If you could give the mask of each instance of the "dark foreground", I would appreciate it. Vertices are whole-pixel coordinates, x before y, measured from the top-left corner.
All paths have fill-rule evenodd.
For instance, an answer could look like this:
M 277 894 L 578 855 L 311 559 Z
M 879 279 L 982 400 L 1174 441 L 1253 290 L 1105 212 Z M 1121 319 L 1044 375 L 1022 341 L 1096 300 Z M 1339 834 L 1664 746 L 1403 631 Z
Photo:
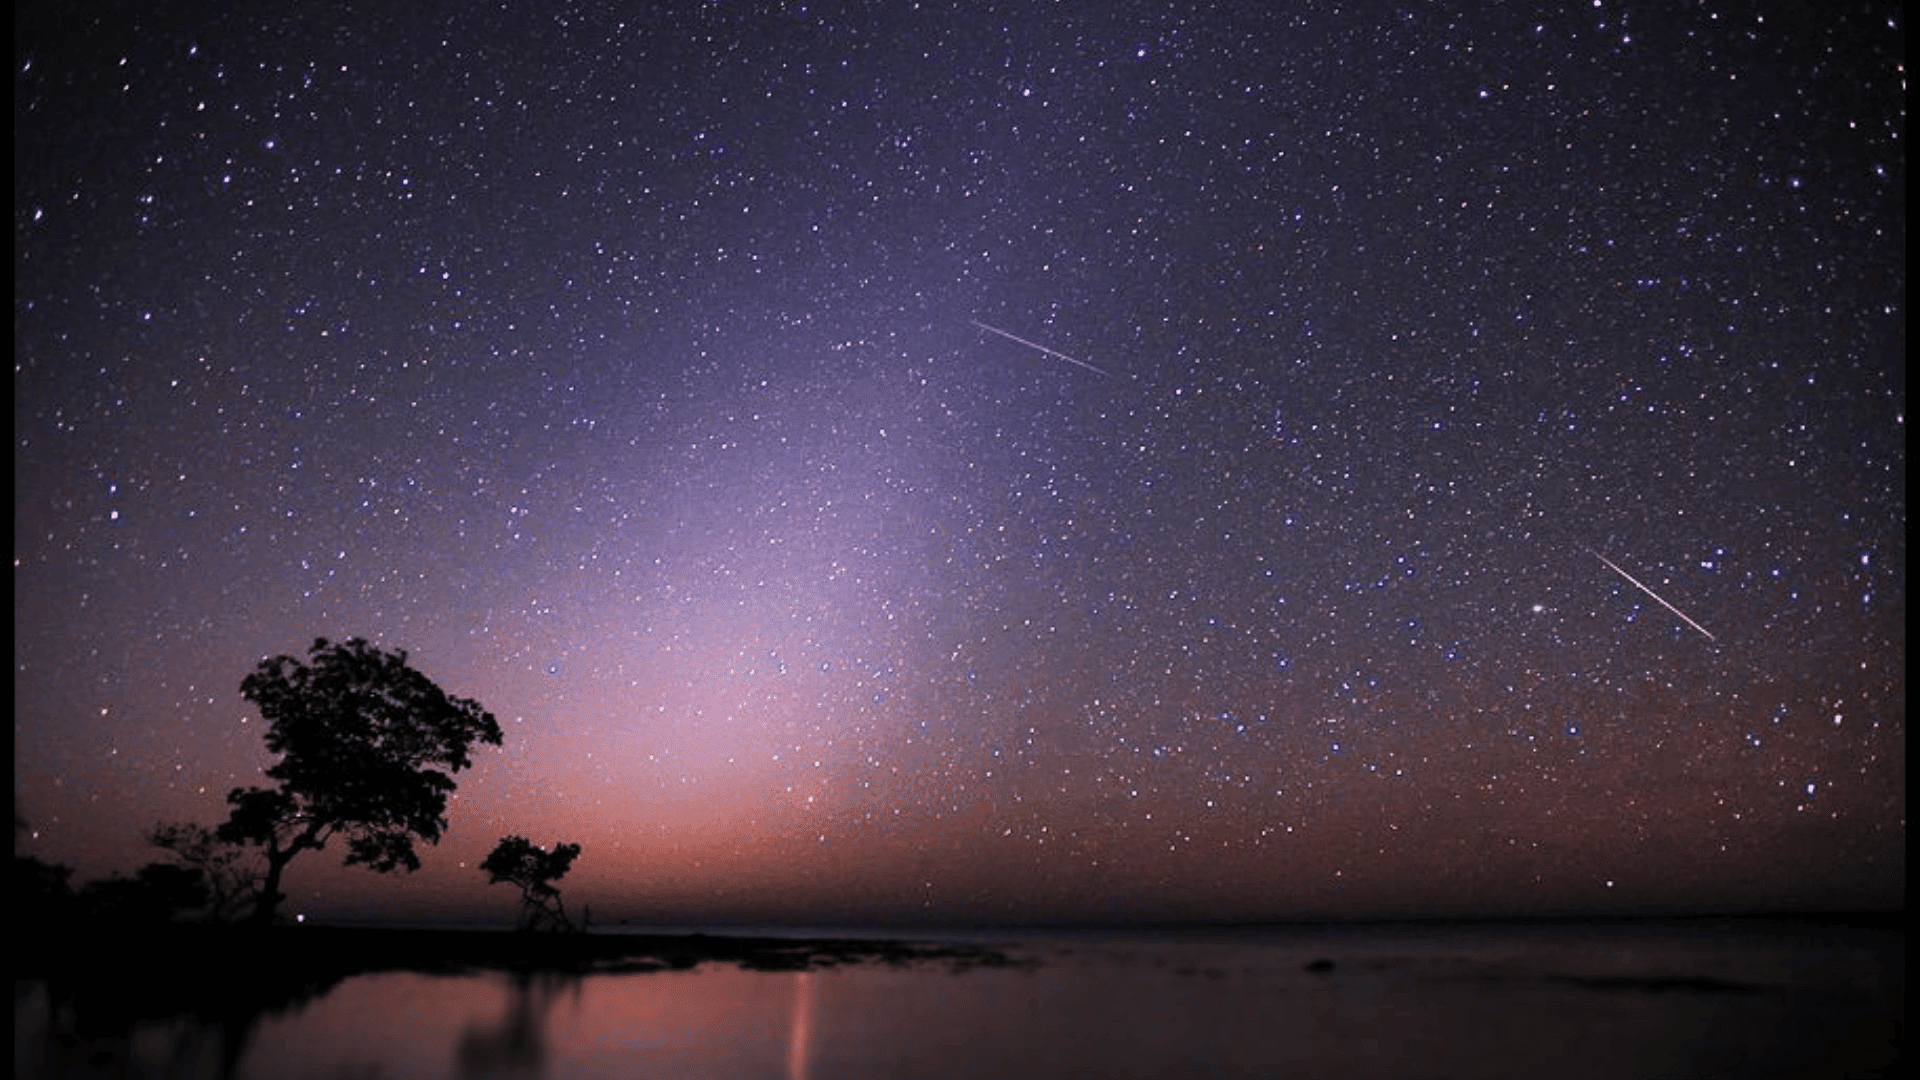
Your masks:
M 992 948 L 883 939 L 801 939 L 728 936 L 540 934 L 451 930 L 273 926 L 265 928 L 169 924 L 143 928 L 75 928 L 17 938 L 16 978 L 46 979 L 56 998 L 73 995 L 76 1016 L 111 1030 L 138 1019 L 187 1013 L 209 1020 L 244 1018 L 319 996 L 343 980 L 362 974 L 399 971 L 448 975 L 487 970 L 567 975 L 622 974 L 691 969 L 705 962 L 733 964 L 750 971 L 781 972 L 873 962 L 895 965 L 938 962 L 957 970 L 1014 963 Z
M 555 935 L 304 927 L 252 931 L 206 927 L 28 935 L 16 955 L 16 1076 L 316 1076 L 757 1076 L 1223 1076 L 1560 1077 L 1893 1075 L 1903 1047 L 1904 933 L 1897 918 L 1619 921 L 1585 923 L 1425 924 L 999 932 L 1000 946 L 871 937 L 804 939 L 734 936 Z
M 750 970 L 788 971 L 858 962 L 907 963 L 939 961 L 961 966 L 1005 964 L 1007 957 L 986 947 L 922 943 L 901 939 L 747 937 L 743 936 L 514 933 L 433 929 L 385 929 L 315 926 L 258 928 L 174 924 L 142 929 L 80 929 L 67 934 L 30 935 L 20 942 L 20 975 L 40 977 L 81 974 L 91 969 L 202 970 L 254 977 L 266 971 L 297 973 L 300 981 L 322 981 L 377 971 L 452 973 L 481 969 L 540 971 L 574 974 L 639 972 L 690 968 L 704 962 L 733 963 Z

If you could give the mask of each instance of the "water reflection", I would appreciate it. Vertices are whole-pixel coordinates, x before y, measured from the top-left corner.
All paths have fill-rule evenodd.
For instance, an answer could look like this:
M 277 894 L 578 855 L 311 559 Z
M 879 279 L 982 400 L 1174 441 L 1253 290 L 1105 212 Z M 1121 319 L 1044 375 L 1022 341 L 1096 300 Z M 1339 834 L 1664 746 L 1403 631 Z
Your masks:
M 729 965 L 705 964 L 693 970 L 574 977 L 483 972 L 454 976 L 393 972 L 355 976 L 324 995 L 282 1015 L 262 1019 L 234 1076 L 244 1078 L 367 1076 L 445 1077 L 454 1080 L 658 1076 L 694 1077 L 807 1076 L 812 1051 L 815 973 L 746 971 Z
M 794 974 L 794 1000 L 787 1051 L 787 1080 L 806 1080 L 812 1034 L 814 973 L 810 970 Z
M 56 1003 L 48 983 L 42 980 L 16 981 L 14 1077 L 115 1075 L 218 1078 L 230 1075 L 229 1047 L 234 1044 L 223 1025 L 180 1014 L 166 1019 L 128 1019 L 124 1027 L 113 1031 L 88 1021 L 68 1003 Z
M 440 975 L 393 971 L 355 975 L 236 1027 L 215 1011 L 87 1012 L 114 995 L 66 997 L 41 982 L 17 982 L 16 1075 L 286 1078 L 410 1077 L 473 1080 L 674 1077 L 1001 1076 L 1562 1076 L 1844 1074 L 1891 1060 L 1903 998 L 1903 938 L 1896 934 L 1851 941 L 1780 935 L 1573 933 L 1398 933 L 1372 929 L 1247 937 L 1053 941 L 1026 951 L 1045 960 L 1036 966 L 845 962 L 770 972 L 714 962 L 572 976 L 488 970 Z
M 547 1058 L 547 1034 L 549 1014 L 555 1002 L 564 994 L 578 1000 L 580 976 L 548 972 L 517 972 L 509 976 L 509 990 L 504 1015 L 496 1022 L 470 1024 L 460 1037 L 456 1057 L 463 1080 L 528 1080 L 542 1076 Z
M 109 953 L 78 962 L 50 978 L 16 978 L 15 1077 L 165 1076 L 222 1079 L 235 1076 L 242 1053 L 260 1018 L 330 991 L 340 977 L 323 973 L 289 974 L 263 966 L 239 976 L 176 964 L 161 969 L 115 969 Z

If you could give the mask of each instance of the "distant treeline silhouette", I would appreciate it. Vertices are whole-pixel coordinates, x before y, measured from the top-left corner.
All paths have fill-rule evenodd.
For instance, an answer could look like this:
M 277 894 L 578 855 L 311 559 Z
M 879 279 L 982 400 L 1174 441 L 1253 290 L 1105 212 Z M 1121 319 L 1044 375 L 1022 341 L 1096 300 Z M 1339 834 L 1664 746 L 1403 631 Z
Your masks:
M 230 817 L 212 830 L 190 823 L 161 823 L 145 837 L 172 857 L 143 867 L 130 878 L 115 876 L 73 889 L 71 869 L 16 854 L 14 892 L 28 923 L 77 918 L 128 923 L 194 920 L 272 925 L 286 897 L 281 888 L 285 867 L 303 851 L 323 849 L 336 836 L 346 840 L 345 862 L 384 873 L 421 867 L 415 840 L 436 844 L 449 826 L 444 813 L 456 785 L 451 775 L 471 766 L 474 744 L 502 745 L 502 732 L 494 717 L 473 700 L 451 696 L 407 663 L 406 651 L 383 651 L 358 637 L 337 644 L 319 637 L 304 660 L 282 655 L 263 660 L 241 683 L 241 693 L 266 719 L 265 743 L 280 759 L 263 771 L 275 786 L 235 788 L 229 794 Z M 481 868 L 493 883 L 508 881 L 522 888 L 522 929 L 575 929 L 554 885 L 582 850 L 579 844 L 558 844 L 550 853 L 517 836 L 503 837 Z M 16 834 L 26 826 L 16 803 Z

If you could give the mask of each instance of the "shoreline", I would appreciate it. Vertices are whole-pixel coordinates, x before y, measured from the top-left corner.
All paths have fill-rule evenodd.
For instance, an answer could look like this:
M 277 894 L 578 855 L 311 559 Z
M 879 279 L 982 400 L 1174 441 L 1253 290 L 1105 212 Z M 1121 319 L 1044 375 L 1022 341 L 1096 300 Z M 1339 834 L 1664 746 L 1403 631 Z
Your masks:
M 1531 939 L 1568 955 L 1633 949 L 1638 942 L 1692 941 L 1735 949 L 1848 950 L 1863 959 L 1859 987 L 1779 972 L 1609 965 L 1507 970 L 1499 959 L 1482 974 L 1598 993 L 1682 991 L 1719 997 L 1811 993 L 1904 1000 L 1904 923 L 1896 913 L 1844 913 L 1546 920 L 1161 926 L 945 929 L 803 937 L 693 933 L 536 934 L 506 930 L 341 927 L 310 924 L 261 928 L 201 924 L 101 927 L 64 920 L 15 934 L 16 985 L 44 981 L 49 1003 L 70 1008 L 80 1034 L 129 1030 L 134 1022 L 189 1014 L 242 1033 L 256 1020 L 321 997 L 355 976 L 401 972 L 450 976 L 500 972 L 516 982 L 689 971 L 711 962 L 750 972 L 796 973 L 861 965 L 956 974 L 971 971 L 1032 972 L 1069 956 L 1066 971 L 1097 957 L 1144 964 L 1148 969 L 1216 975 L 1237 969 L 1249 942 L 1257 955 L 1285 955 L 1281 966 L 1335 986 L 1356 972 L 1423 970 L 1438 958 L 1451 964 L 1486 943 L 1500 953 Z M 1584 929 L 1600 936 L 1581 942 Z
M 1309 939 L 1318 933 L 1337 938 L 1370 931 L 1429 931 L 1470 936 L 1501 929 L 1602 928 L 1905 937 L 1903 912 L 1836 912 L 1722 915 L 1480 920 L 1397 920 L 1370 922 L 1072 925 L 849 928 L 844 934 L 827 927 L 694 929 L 605 926 L 593 933 L 533 933 L 504 929 L 306 924 L 265 927 L 196 923 L 106 926 L 65 920 L 15 935 L 15 977 L 71 982 L 146 972 L 194 973 L 197 978 L 239 985 L 334 982 L 358 974 L 387 971 L 455 974 L 477 970 L 586 974 L 687 970 L 706 962 L 732 963 L 750 971 L 795 971 L 857 963 L 941 963 L 953 968 L 1026 966 L 1001 947 L 1010 941 L 1118 937 L 1193 943 L 1246 935 Z
M 489 969 L 585 974 L 686 970 L 706 962 L 734 963 L 747 970 L 792 971 L 850 963 L 878 962 L 896 965 L 935 962 L 961 967 L 1013 965 L 1001 951 L 988 947 L 910 937 L 788 937 L 705 934 L 600 933 L 577 934 L 430 928 L 383 928 L 317 925 L 257 927 L 199 924 L 166 924 L 148 927 L 69 926 L 56 931 L 16 937 L 15 977 L 67 980 L 116 971 L 168 970 L 248 981 L 261 976 L 335 980 L 369 972 L 402 971 L 450 974 Z M 69 949 L 67 942 L 86 940 L 85 950 Z

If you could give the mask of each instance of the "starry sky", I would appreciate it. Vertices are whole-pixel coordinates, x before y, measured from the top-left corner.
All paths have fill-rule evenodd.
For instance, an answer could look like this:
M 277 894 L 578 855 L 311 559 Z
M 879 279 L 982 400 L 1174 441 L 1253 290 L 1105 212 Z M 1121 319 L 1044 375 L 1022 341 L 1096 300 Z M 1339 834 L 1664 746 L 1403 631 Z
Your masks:
M 500 835 L 585 845 L 565 892 L 601 920 L 1236 919 L 1886 907 L 1905 902 L 1905 33 L 1897 4 L 1101 3 L 746 3 L 27 5 L 15 29 L 15 771 L 19 850 L 99 877 L 155 858 L 139 834 L 161 820 L 222 821 L 225 795 L 272 761 L 238 683 L 262 657 L 363 635 L 496 714 L 507 737 L 460 777 L 448 835 L 411 877 L 340 868 L 338 846 L 290 865 L 290 909 L 323 918 L 512 917 L 517 899 L 476 870 Z

